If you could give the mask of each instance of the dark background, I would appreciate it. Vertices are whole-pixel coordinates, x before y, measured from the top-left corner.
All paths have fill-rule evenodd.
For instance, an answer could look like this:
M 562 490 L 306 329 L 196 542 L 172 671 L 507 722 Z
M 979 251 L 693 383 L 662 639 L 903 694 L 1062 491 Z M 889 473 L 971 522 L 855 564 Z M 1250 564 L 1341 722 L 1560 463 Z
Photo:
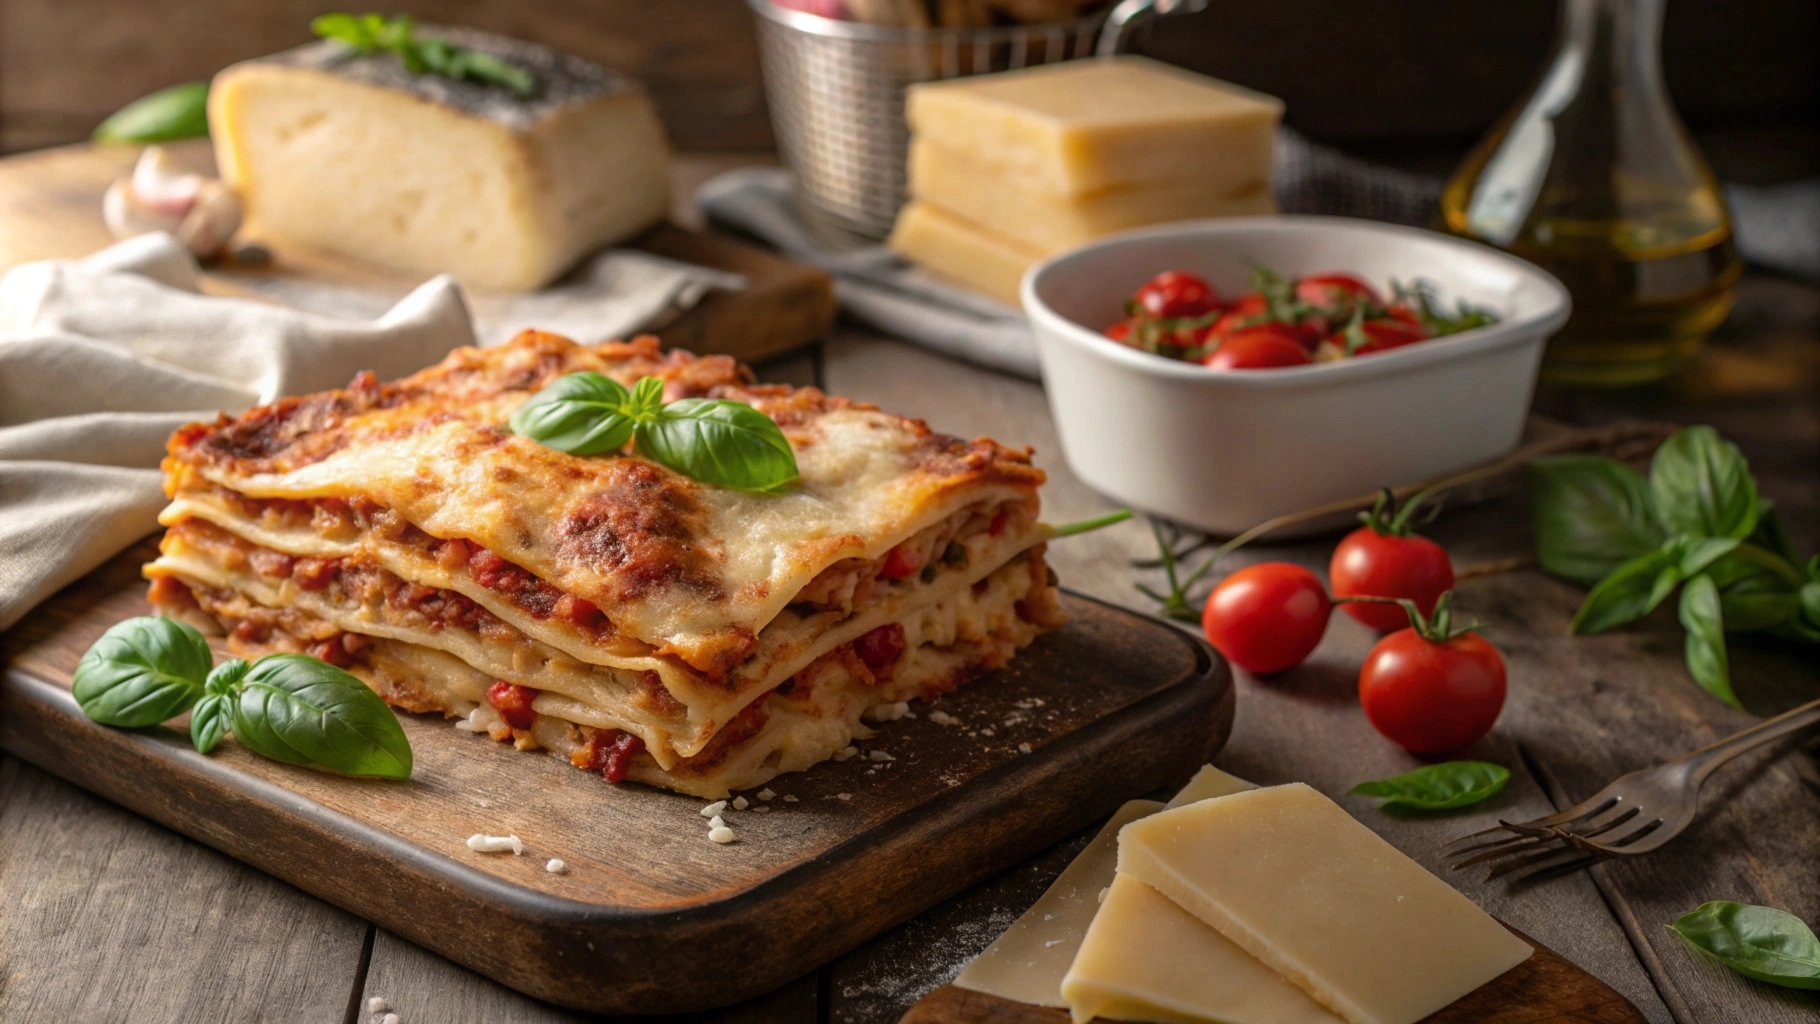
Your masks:
M 1280 96 L 1288 105 L 1288 122 L 1316 138 L 1397 163 L 1442 169 L 1527 90 L 1546 53 L 1556 15 L 1554 0 L 1221 0 L 1207 12 L 1169 20 L 1150 38 L 1148 51 L 1159 57 Z M 322 0 L 0 0 L 0 153 L 79 141 L 112 109 L 157 87 L 208 76 L 228 63 L 307 41 L 310 16 L 338 7 Z M 650 86 L 679 150 L 748 151 L 771 149 L 751 13 L 742 0 L 422 0 L 384 5 L 428 20 L 468 24 L 550 44 L 631 73 Z M 1724 177 L 1763 184 L 1820 171 L 1820 12 L 1815 0 L 1672 0 L 1664 29 L 1665 68 L 1672 96 Z

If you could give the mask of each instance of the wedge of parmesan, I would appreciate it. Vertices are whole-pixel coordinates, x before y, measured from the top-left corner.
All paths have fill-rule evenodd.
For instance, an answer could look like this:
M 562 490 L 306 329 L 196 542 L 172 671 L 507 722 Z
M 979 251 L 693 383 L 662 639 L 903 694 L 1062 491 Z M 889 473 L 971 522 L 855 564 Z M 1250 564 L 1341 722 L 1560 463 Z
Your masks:
M 537 92 L 526 100 L 501 87 L 409 73 L 389 52 L 361 56 L 338 43 L 325 41 L 232 66 L 217 74 L 210 91 L 209 120 L 221 174 L 242 194 L 248 212 L 247 234 L 281 250 L 296 245 L 413 273 L 450 272 L 470 287 L 486 290 L 531 290 L 552 281 L 584 254 L 653 226 L 666 213 L 670 189 L 667 144 L 651 103 L 638 84 L 591 63 L 531 44 L 466 30 L 425 26 L 418 32 L 498 56 L 532 73 Z

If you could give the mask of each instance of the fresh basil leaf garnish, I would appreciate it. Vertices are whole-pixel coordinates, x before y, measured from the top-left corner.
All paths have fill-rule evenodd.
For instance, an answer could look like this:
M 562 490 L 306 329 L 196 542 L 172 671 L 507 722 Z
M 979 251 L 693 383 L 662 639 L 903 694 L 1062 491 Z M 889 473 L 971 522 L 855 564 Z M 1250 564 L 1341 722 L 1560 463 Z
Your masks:
M 209 129 L 206 112 L 209 82 L 190 82 L 158 90 L 128 104 L 105 119 L 95 129 L 91 137 L 94 142 L 133 144 L 161 143 L 208 136 Z
M 581 372 L 564 375 L 540 391 L 512 414 L 508 422 L 510 430 L 556 450 L 582 456 L 603 454 L 621 449 L 632 437 L 635 424 L 627 409 L 630 394 L 625 387 L 611 378 L 596 372 Z
M 187 624 L 160 617 L 137 617 L 120 622 L 106 631 L 85 653 L 74 672 L 72 694 L 87 717 L 101 724 L 131 728 L 152 726 L 184 712 L 202 696 L 213 656 L 202 634 Z
M 337 41 L 362 54 L 384 51 L 395 54 L 411 74 L 431 73 L 448 78 L 504 87 L 523 99 L 535 95 L 536 81 L 530 72 L 496 56 L 454 44 L 438 37 L 415 37 L 415 20 L 407 14 L 388 18 L 377 14 L 353 15 L 345 13 L 329 13 L 313 18 L 311 30 L 320 37 Z
M 1428 811 L 1451 810 L 1476 804 L 1500 792 L 1509 781 L 1510 771 L 1499 765 L 1478 761 L 1452 761 L 1426 766 L 1386 779 L 1361 783 L 1351 790 L 1352 794 L 1384 798 L 1381 808 Z
M 282 654 L 262 658 L 245 673 L 229 706 L 235 740 L 257 753 L 285 763 L 318 766 L 346 774 L 402 779 L 410 777 L 413 761 L 411 748 L 394 713 L 372 690 L 348 672 L 306 655 Z
M 1657 607 L 1683 578 L 1680 572 L 1681 552 L 1671 544 L 1623 564 L 1593 587 L 1576 613 L 1570 628 L 1573 634 L 1598 633 L 1641 618 Z
M 1722 439 L 1715 429 L 1703 425 L 1684 428 L 1665 441 L 1652 459 L 1649 478 L 1655 512 L 1668 531 L 1699 537 L 1748 538 L 1756 528 L 1760 509 L 1757 488 L 1745 458 L 1736 446 Z
M 1669 927 L 1689 942 L 1694 948 L 1746 976 L 1766 983 L 1794 989 L 1820 990 L 1820 938 L 1798 917 L 1777 909 L 1728 901 L 1709 901 L 1679 918 Z
M 1619 461 L 1601 456 L 1575 454 L 1545 457 L 1532 462 L 1529 472 L 1532 520 L 1538 561 L 1547 572 L 1591 587 L 1618 567 L 1659 547 L 1666 537 L 1653 512 L 1648 481 L 1641 473 Z
M 791 446 L 774 420 L 748 405 L 731 401 L 691 398 L 665 405 L 653 419 L 640 422 L 636 429 L 638 452 L 684 475 L 706 483 L 749 491 L 770 491 L 790 484 L 798 478 L 798 469 Z
M 1093 531 L 1131 519 L 1134 515 L 1130 509 L 1121 509 L 1104 515 L 1048 527 L 1047 534 L 1052 539 L 1076 535 Z
M 1690 579 L 1682 589 L 1678 612 L 1680 622 L 1685 630 L 1685 661 L 1690 673 L 1703 688 L 1734 708 L 1742 707 L 1730 684 L 1721 599 L 1716 585 L 1710 576 L 1701 574 Z
M 234 658 L 217 665 L 209 674 L 205 683 L 205 695 L 191 711 L 191 736 L 193 745 L 198 752 L 206 754 L 224 738 L 231 728 L 231 702 L 250 667 L 245 660 Z

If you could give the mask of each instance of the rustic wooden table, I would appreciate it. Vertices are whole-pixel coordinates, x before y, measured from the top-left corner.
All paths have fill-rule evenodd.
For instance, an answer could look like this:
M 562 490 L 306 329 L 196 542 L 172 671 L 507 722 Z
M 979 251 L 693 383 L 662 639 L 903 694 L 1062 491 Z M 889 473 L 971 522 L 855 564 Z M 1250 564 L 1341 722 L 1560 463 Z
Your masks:
M 583 1019 L 521 996 L 287 885 L 83 792 L 15 758 L 0 757 L 0 1021 L 374 1021 L 367 1001 L 382 999 L 404 1024 Z M 1529 886 L 1481 885 L 1475 876 L 1449 876 L 1482 905 L 1606 980 L 1656 1022 L 1813 1022 L 1820 1013 L 1816 997 L 1751 982 L 1693 954 L 1664 925 L 1705 899 L 1773 904 L 1815 922 L 1820 912 L 1820 741 L 1810 736 L 1760 752 L 1728 767 L 1709 784 L 1700 821 L 1658 855 Z M 1494 734 L 1471 753 L 1512 767 L 1513 784 L 1486 807 L 1443 820 L 1390 819 L 1357 798 L 1342 797 L 1360 818 L 1411 855 L 1438 870 L 1441 841 L 1499 818 L 1534 816 L 1575 801 L 1614 777 L 1750 724 L 1755 716 L 1723 707 L 1693 684 L 1681 666 L 1678 628 L 1666 618 L 1601 638 L 1568 639 L 1565 628 L 1581 592 L 1526 569 L 1464 580 L 1459 604 L 1510 657 L 1512 697 Z M 1744 282 L 1738 308 L 1693 372 L 1671 387 L 1612 393 L 1542 392 L 1538 409 L 1588 426 L 1632 415 L 1713 424 L 1740 443 L 1804 552 L 1820 547 L 1820 288 L 1754 275 Z M 1051 478 L 1044 497 L 1048 517 L 1065 521 L 1111 508 L 1067 472 L 1040 388 L 844 325 L 822 343 L 759 368 L 766 379 L 811 384 L 926 419 L 947 432 L 1033 445 Z M 705 1018 L 720 1022 L 885 1024 L 956 971 L 1028 906 L 1086 839 L 1084 834 L 915 918 L 775 993 Z M 1357 664 L 1373 638 L 1348 618 L 1339 617 L 1309 663 L 1265 682 L 1241 675 L 1237 727 L 1216 764 L 1262 784 L 1302 779 L 1339 798 L 1352 784 L 1414 766 L 1366 725 L 1352 693 Z M 1051 558 L 1068 586 L 1139 609 L 1129 560 L 1153 553 L 1148 531 L 1133 523 L 1055 544 Z M 1734 641 L 1734 677 L 1753 714 L 1769 714 L 1820 693 L 1814 651 Z M 1430 530 L 1465 565 L 1523 555 L 1529 542 L 1520 494 L 1451 512 Z M 1241 552 L 1232 562 L 1284 557 L 1323 569 L 1331 538 Z M 710 965 L 677 984 L 713 986 L 738 964 Z M 696 160 L 681 168 L 685 184 L 725 163 Z

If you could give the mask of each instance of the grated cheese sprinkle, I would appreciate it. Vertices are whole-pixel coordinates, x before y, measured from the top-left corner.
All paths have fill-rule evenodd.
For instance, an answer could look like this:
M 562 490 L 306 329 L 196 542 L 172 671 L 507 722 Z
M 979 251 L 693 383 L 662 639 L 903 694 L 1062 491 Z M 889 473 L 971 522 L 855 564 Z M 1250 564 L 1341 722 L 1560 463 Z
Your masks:
M 503 836 L 490 836 L 482 834 L 476 834 L 469 837 L 466 844 L 471 851 L 486 853 L 495 853 L 510 852 L 515 855 L 522 855 L 526 845 L 514 834 Z

